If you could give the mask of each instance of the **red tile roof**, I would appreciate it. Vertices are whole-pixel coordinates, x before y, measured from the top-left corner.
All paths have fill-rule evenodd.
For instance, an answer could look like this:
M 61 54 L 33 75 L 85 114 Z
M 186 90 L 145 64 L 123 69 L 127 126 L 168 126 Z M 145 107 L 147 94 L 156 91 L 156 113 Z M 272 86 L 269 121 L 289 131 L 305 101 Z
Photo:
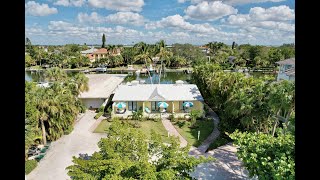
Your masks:
M 108 50 L 104 48 L 101 48 L 96 51 L 92 53 L 94 54 L 107 54 L 108 52 Z

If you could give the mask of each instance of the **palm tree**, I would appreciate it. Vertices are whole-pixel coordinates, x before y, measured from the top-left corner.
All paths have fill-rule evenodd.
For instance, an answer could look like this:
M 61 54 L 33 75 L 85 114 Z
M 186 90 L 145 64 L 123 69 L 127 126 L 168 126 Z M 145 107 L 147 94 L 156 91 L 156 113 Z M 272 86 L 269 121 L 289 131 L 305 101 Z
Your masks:
M 36 48 L 35 49 L 35 53 L 34 51 L 35 55 L 34 56 L 36 57 L 34 57 L 36 61 L 40 63 L 40 65 L 41 67 L 42 59 L 45 53 L 42 48 L 38 48 L 40 47 Z
M 159 43 L 160 49 L 159 53 L 156 55 L 158 55 L 161 62 L 161 65 L 159 79 L 159 85 L 160 83 L 161 74 L 163 67 L 163 59 L 166 59 L 164 60 L 169 61 L 170 59 L 173 55 L 174 54 L 166 49 L 166 48 L 163 40 L 162 39 Z
M 59 81 L 66 80 L 68 77 L 65 71 L 57 67 L 56 67 L 48 69 L 44 74 L 44 77 L 50 81 Z
M 152 61 L 152 59 L 148 50 L 149 49 L 147 45 L 143 42 L 139 42 L 135 48 L 138 50 L 138 55 L 135 56 L 135 60 L 144 60 L 146 67 L 148 67 L 148 66 Z M 149 71 L 148 72 L 149 77 L 151 80 L 151 75 Z M 151 82 L 152 84 L 152 81 Z

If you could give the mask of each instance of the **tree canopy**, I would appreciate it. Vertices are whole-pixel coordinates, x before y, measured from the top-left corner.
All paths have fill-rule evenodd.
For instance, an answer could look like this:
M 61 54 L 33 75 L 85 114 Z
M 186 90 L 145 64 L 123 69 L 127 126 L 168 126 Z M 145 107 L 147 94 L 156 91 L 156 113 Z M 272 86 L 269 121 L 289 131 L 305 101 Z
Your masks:
M 188 151 L 189 147 L 180 148 L 177 139 L 171 138 L 169 145 L 163 144 L 161 137 L 153 132 L 149 141 L 147 139 L 143 133 L 129 124 L 115 120 L 107 131 L 108 136 L 100 140 L 98 144 L 100 150 L 94 153 L 89 160 L 78 157 L 73 157 L 73 162 L 74 164 L 66 168 L 68 171 L 68 175 L 75 179 L 161 179 L 165 180 L 182 179 L 192 179 L 189 174 L 198 164 L 212 160 L 212 158 L 205 159 L 204 157 L 196 158 L 188 155 Z

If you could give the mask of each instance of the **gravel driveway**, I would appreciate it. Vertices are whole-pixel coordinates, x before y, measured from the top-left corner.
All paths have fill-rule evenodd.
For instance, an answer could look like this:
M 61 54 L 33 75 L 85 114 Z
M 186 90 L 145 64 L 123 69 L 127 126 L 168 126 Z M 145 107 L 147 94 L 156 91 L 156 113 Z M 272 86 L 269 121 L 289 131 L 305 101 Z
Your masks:
M 81 153 L 87 153 L 90 155 L 95 151 L 99 150 L 97 144 L 100 139 L 105 136 L 105 134 L 95 133 L 90 132 L 91 128 L 97 120 L 96 121 L 93 117 L 97 114 L 93 111 L 87 110 L 86 112 L 75 125 L 74 130 L 68 135 L 63 136 L 55 142 L 52 142 L 50 147 L 45 156 L 38 164 L 38 165 L 27 177 L 28 180 L 63 180 L 70 179 L 67 173 L 66 167 L 72 164 L 72 156 L 77 156 Z

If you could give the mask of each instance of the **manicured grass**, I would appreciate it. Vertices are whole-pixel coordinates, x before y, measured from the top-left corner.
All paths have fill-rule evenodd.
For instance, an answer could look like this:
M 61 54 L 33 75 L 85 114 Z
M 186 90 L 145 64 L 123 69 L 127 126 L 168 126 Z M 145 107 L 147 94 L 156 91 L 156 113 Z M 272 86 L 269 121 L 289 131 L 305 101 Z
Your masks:
M 191 124 L 189 121 L 181 120 L 179 121 L 173 123 L 173 124 L 179 133 L 187 140 L 188 144 L 192 145 L 193 146 L 198 147 L 211 133 L 213 131 L 214 125 L 212 120 L 197 120 L 196 124 L 197 128 L 190 128 Z M 200 132 L 199 142 L 197 139 L 198 133 L 199 130 Z
M 157 122 L 151 120 L 145 121 L 127 120 L 122 120 L 124 121 L 128 121 L 132 123 L 137 122 L 141 125 L 141 127 L 137 129 L 141 130 L 142 133 L 145 134 L 148 139 L 152 138 L 151 137 L 151 132 L 152 128 L 157 134 L 159 134 L 164 142 L 168 142 L 169 138 L 167 136 L 167 132 L 163 125 L 161 121 Z M 94 131 L 94 133 L 104 133 L 106 128 L 109 128 L 112 122 L 108 122 L 107 120 L 102 120 L 101 122 Z
M 102 120 L 100 123 L 93 132 L 96 133 L 105 133 L 105 129 L 109 128 L 111 124 L 111 123 L 106 120 Z
M 25 173 L 28 174 L 35 168 L 36 168 L 37 164 L 37 161 L 35 160 L 27 160 L 25 163 Z

